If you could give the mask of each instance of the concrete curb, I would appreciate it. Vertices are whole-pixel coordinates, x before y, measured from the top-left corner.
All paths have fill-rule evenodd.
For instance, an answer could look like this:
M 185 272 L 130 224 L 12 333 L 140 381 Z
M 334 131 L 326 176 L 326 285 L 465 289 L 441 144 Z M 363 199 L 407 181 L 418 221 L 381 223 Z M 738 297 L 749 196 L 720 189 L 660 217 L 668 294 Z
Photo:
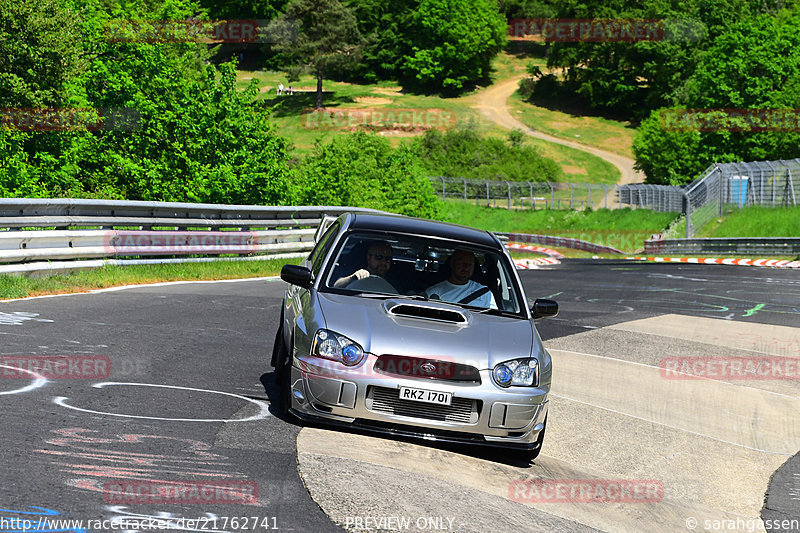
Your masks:
M 566 256 L 555 250 L 540 246 L 512 242 L 505 247 L 510 250 L 534 252 L 543 254 L 556 259 L 562 259 Z
M 536 258 L 534 259 L 523 259 L 515 260 L 514 263 L 517 269 L 537 269 L 543 265 L 554 265 L 562 263 L 558 259 L 550 258 Z
M 800 261 L 777 260 L 765 259 L 746 259 L 728 258 L 724 259 L 718 258 L 693 258 L 657 257 L 631 256 L 624 259 L 654 262 L 685 263 L 706 264 L 719 264 L 739 266 L 751 266 L 762 267 L 785 268 L 800 269 Z

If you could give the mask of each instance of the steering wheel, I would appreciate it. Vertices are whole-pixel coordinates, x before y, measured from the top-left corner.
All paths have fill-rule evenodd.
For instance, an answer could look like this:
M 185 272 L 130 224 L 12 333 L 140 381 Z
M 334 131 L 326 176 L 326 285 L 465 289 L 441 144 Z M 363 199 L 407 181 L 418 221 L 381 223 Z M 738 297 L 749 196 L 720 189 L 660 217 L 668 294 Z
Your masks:
M 373 292 L 395 294 L 399 293 L 394 286 L 382 277 L 375 275 L 370 275 L 369 277 L 362 279 L 356 280 L 347 285 L 347 289 L 353 289 L 368 292 Z

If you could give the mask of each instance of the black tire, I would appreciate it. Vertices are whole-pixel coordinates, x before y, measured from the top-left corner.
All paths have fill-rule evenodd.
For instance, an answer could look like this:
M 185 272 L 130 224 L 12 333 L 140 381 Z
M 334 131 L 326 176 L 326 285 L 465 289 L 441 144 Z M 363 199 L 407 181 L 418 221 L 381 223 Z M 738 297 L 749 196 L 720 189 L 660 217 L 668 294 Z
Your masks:
M 290 386 L 291 366 L 286 364 L 289 355 L 283 340 L 283 329 L 282 322 L 278 330 L 273 348 L 272 363 L 274 370 L 275 381 L 278 391 L 278 408 L 282 413 L 287 414 L 291 404 L 290 399 Z

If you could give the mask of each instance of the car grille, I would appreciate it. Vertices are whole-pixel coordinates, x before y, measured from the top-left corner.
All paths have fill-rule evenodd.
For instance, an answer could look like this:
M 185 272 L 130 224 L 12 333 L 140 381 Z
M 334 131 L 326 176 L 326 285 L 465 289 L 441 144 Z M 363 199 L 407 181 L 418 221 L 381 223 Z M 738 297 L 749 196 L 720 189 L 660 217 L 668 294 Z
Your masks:
M 478 422 L 480 402 L 475 400 L 453 397 L 450 405 L 429 404 L 422 402 L 403 400 L 399 399 L 399 389 L 394 389 L 374 386 L 369 388 L 367 396 L 367 408 L 374 412 L 385 414 L 430 420 L 468 424 L 474 424 Z
M 481 380 L 479 370 L 472 366 L 448 361 L 396 355 L 380 355 L 375 362 L 374 369 L 378 372 L 398 376 L 437 380 L 465 382 L 480 384 Z M 431 370 L 426 372 L 429 364 Z

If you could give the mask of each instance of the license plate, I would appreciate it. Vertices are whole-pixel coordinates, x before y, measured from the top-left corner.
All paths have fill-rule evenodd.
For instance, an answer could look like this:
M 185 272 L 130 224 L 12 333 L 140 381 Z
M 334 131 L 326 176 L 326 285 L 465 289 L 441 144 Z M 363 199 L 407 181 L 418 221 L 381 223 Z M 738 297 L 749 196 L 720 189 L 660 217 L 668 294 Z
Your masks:
M 452 393 L 446 392 L 441 392 L 405 387 L 400 387 L 400 399 L 444 405 L 451 405 Z

